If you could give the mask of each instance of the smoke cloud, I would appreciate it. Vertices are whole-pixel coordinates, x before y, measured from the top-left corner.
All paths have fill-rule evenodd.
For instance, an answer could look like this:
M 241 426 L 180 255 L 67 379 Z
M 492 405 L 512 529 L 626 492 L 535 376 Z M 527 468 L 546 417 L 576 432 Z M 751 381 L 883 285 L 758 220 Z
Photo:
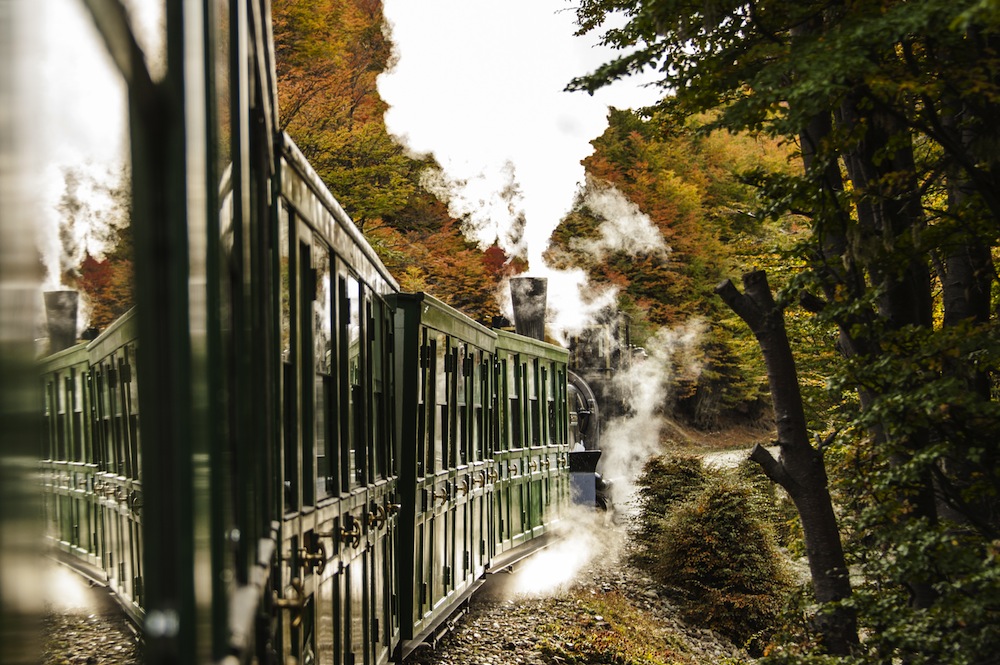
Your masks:
M 499 166 L 499 172 L 487 174 L 485 170 L 470 176 L 454 177 L 442 170 L 435 168 L 425 169 L 421 175 L 420 184 L 443 201 L 447 202 L 450 216 L 461 220 L 464 235 L 469 240 L 476 243 L 482 251 L 495 243 L 504 249 L 509 256 L 527 257 L 528 249 L 525 236 L 525 221 L 523 209 L 523 197 L 517 184 L 514 164 L 508 160 Z
M 54 165 L 49 166 L 49 181 L 63 181 L 64 188 L 57 201 L 49 201 L 48 206 L 55 214 L 57 233 L 46 237 L 47 242 L 42 249 L 42 257 L 47 269 L 46 284 L 54 287 L 61 284 L 64 276 L 75 273 L 87 254 L 101 261 L 120 233 L 129 223 L 128 171 L 121 165 L 117 168 L 91 163 L 85 163 L 61 168 Z
M 570 241 L 572 247 L 590 254 L 595 260 L 602 261 L 612 252 L 624 252 L 632 256 L 653 255 L 666 259 L 671 250 L 666 244 L 660 231 L 639 207 L 613 186 L 588 177 L 588 185 L 583 194 L 582 203 L 596 216 L 603 220 L 598 229 L 600 234 L 598 238 L 592 239 L 575 238 Z
M 610 516 L 589 506 L 571 505 L 561 515 L 553 530 L 558 537 L 545 549 L 533 555 L 517 566 L 512 582 L 507 590 L 512 595 L 544 596 L 563 590 L 571 585 L 581 570 L 599 557 L 603 560 L 616 560 L 621 556 L 624 543 L 621 529 L 610 523 Z
M 643 353 L 637 354 L 629 371 L 615 375 L 615 383 L 628 397 L 630 412 L 623 417 L 602 423 L 602 457 L 600 465 L 603 474 L 616 482 L 615 495 L 622 498 L 631 496 L 634 489 L 633 484 L 646 460 L 660 451 L 660 435 L 668 421 L 662 407 L 670 402 L 680 378 L 695 380 L 701 373 L 700 343 L 708 325 L 702 320 L 694 319 L 674 328 L 662 328 L 647 340 Z
M 377 79 L 380 95 L 391 106 L 385 115 L 386 128 L 416 155 L 432 154 L 443 171 L 430 177 L 437 194 L 449 202 L 451 214 L 466 221 L 469 236 L 484 246 L 498 240 L 507 253 L 526 257 L 533 273 L 543 266 L 542 256 L 552 231 L 572 206 L 585 172 L 581 161 L 593 151 L 590 142 L 606 129 L 608 105 L 629 108 L 653 104 L 658 94 L 632 81 L 622 82 L 591 96 L 563 91 L 570 79 L 588 72 L 613 56 L 609 50 L 596 45 L 596 37 L 575 37 L 573 5 L 559 0 L 514 0 L 504 3 L 462 0 L 384 0 L 384 14 L 396 51 L 394 65 Z

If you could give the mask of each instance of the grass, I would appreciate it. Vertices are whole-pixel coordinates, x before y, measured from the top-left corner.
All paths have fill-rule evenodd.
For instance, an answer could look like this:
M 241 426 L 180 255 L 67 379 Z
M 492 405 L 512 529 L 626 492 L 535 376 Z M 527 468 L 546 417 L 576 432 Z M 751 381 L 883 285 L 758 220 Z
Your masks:
M 681 637 L 658 619 L 640 608 L 635 607 L 633 601 L 617 591 L 595 594 L 579 591 L 572 596 L 578 611 L 572 624 L 560 621 L 538 627 L 542 638 L 536 646 L 552 662 L 575 664 L 658 665 L 696 665 L 700 662 Z

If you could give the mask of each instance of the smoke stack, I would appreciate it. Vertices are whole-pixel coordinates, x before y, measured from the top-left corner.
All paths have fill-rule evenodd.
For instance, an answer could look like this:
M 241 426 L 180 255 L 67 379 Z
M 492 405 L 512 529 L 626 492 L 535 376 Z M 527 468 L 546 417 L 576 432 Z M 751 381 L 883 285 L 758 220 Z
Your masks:
M 518 334 L 544 341 L 547 287 L 547 282 L 545 278 L 522 277 L 510 278 L 510 284 L 515 330 Z
M 74 345 L 77 339 L 76 335 L 78 295 L 75 291 L 66 290 L 45 292 L 44 297 L 49 334 L 49 353 L 55 353 Z

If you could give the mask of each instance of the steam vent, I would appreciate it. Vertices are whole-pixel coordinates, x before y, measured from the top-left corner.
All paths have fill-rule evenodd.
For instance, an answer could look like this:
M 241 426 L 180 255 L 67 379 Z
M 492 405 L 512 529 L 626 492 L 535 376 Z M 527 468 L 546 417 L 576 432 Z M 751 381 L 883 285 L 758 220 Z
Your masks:
M 64 290 L 62 291 L 51 291 L 43 293 L 49 334 L 50 353 L 54 353 L 70 347 L 76 343 L 77 315 L 78 295 L 76 291 Z
M 546 278 L 522 277 L 516 277 L 510 279 L 510 284 L 515 330 L 519 334 L 544 341 L 547 289 L 547 282 Z

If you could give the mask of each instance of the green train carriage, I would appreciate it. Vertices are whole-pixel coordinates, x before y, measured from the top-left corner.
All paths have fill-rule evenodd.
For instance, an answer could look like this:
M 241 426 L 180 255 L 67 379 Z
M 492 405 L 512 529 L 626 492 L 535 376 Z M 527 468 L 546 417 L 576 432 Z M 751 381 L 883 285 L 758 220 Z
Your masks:
M 377 665 L 397 658 L 464 601 L 485 575 L 546 541 L 567 502 L 565 351 L 542 342 L 484 328 L 426 295 L 405 295 L 289 138 L 278 131 L 269 5 L 265 0 L 166 3 L 166 71 L 154 81 L 120 3 L 87 3 L 128 90 L 137 309 L 93 342 L 44 361 L 51 435 L 42 462 L 56 547 L 95 567 L 142 625 L 147 663 L 304 662 Z M 422 347 L 410 334 L 427 336 Z
M 501 330 L 497 332 L 497 355 L 499 391 L 497 420 L 501 427 L 494 456 L 499 476 L 497 483 L 497 554 L 514 551 L 520 546 L 545 536 L 559 520 L 570 499 L 567 455 L 569 451 L 568 428 L 567 368 L 568 350 L 545 342 Z
M 529 337 L 488 329 L 428 294 L 400 294 L 395 297 L 399 451 L 401 494 L 404 498 L 399 529 L 411 542 L 400 541 L 398 556 L 402 634 L 399 653 L 402 658 L 423 641 L 433 641 L 441 624 L 480 586 L 487 571 L 503 568 L 544 545 L 568 503 L 566 350 Z
M 97 577 L 102 577 L 104 552 L 102 524 L 94 494 L 95 480 L 100 465 L 92 443 L 93 405 L 90 387 L 90 360 L 86 344 L 79 344 L 47 356 L 40 365 L 45 420 L 40 469 L 40 479 L 44 489 L 44 500 L 46 535 L 53 549 L 90 568 Z
M 138 378 L 136 370 L 136 342 L 134 312 L 127 313 L 92 341 L 76 345 L 48 356 L 40 365 L 45 403 L 46 437 L 42 465 L 48 538 L 64 563 L 115 592 L 123 609 L 138 623 L 143 620 L 143 542 L 141 449 L 138 427 Z
M 280 558 L 281 611 L 287 615 L 282 638 L 287 653 L 301 661 L 372 663 L 386 662 L 400 634 L 396 610 L 397 469 L 394 421 L 395 405 L 392 334 L 393 316 L 387 299 L 399 289 L 395 281 L 288 137 L 281 141 L 278 180 L 279 332 L 282 373 L 282 516 Z
M 422 294 L 398 294 L 393 300 L 395 308 L 396 369 L 399 405 L 396 428 L 399 432 L 400 492 L 406 499 L 401 506 L 400 528 L 409 540 L 397 552 L 400 582 L 401 658 L 426 639 L 431 639 L 441 623 L 477 588 L 495 550 L 492 534 L 493 487 L 496 471 L 493 461 L 496 407 L 495 354 L 496 334 L 431 296 Z

